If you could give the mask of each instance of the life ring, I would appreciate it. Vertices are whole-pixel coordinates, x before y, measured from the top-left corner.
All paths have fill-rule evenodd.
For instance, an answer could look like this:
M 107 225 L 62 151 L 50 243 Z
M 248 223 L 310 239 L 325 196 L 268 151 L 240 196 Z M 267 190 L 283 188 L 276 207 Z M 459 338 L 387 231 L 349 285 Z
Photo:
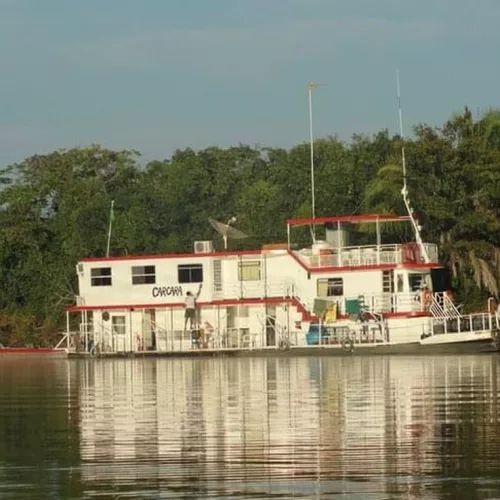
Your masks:
M 346 352 L 350 353 L 353 352 L 354 348 L 354 343 L 352 339 L 353 338 L 347 337 L 346 336 L 342 342 L 342 349 Z
M 287 340 L 283 339 L 279 341 L 279 349 L 282 350 L 287 349 L 289 346 L 289 342 Z
M 93 345 L 90 351 L 90 355 L 93 357 L 97 356 L 98 357 L 100 356 L 101 350 L 99 343 Z

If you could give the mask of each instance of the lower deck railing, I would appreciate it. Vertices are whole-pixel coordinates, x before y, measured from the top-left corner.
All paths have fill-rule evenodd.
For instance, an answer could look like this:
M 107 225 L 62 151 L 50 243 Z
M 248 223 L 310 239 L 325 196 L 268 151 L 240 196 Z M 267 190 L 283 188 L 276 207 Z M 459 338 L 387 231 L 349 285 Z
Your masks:
M 498 330 L 499 324 L 499 319 L 498 315 L 491 313 L 478 313 L 474 314 L 464 315 L 458 317 L 446 318 L 432 318 L 432 328 L 431 335 L 436 335 L 460 333 L 476 333 L 488 331 Z
M 83 352 L 91 354 L 127 352 L 155 351 L 160 352 L 181 352 L 196 349 L 222 350 L 227 349 L 272 349 L 294 347 L 343 345 L 344 349 L 348 345 L 388 343 L 393 340 L 393 327 L 389 328 L 387 320 L 383 316 L 373 315 L 368 320 L 360 321 L 339 321 L 332 324 L 298 323 L 292 322 L 286 327 L 277 322 L 275 316 L 271 323 L 266 316 L 259 318 L 260 326 L 251 329 L 247 327 L 224 327 L 207 330 L 200 329 L 190 330 L 175 330 L 164 328 L 152 321 L 148 322 L 148 334 L 140 331 L 132 335 L 132 330 L 124 325 L 122 329 L 112 329 L 101 324 L 81 323 L 79 331 L 65 333 L 56 348 L 64 348 L 71 352 Z M 498 313 L 477 313 L 448 318 L 430 317 L 422 317 L 422 330 L 416 334 L 422 339 L 430 336 L 449 335 L 460 333 L 489 333 L 494 339 L 500 329 L 500 318 Z M 399 325 L 397 329 L 405 329 L 405 325 Z

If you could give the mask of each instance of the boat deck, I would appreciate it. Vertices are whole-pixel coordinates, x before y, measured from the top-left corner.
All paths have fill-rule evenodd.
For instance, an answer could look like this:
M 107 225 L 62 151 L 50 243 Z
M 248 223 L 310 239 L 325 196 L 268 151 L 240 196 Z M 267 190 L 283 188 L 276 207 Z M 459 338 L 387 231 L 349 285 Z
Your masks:
M 282 348 L 269 347 L 265 348 L 222 348 L 216 349 L 210 348 L 173 351 L 160 351 L 110 352 L 95 354 L 85 352 L 68 352 L 69 358 L 92 359 L 131 358 L 182 358 L 239 357 L 252 357 L 313 356 L 366 355 L 381 355 L 404 354 L 411 355 L 434 354 L 457 354 L 464 353 L 471 354 L 491 352 L 498 352 L 498 349 L 487 334 L 477 335 L 476 340 L 436 343 L 420 343 L 420 342 L 400 344 L 376 343 L 356 344 L 349 346 L 337 345 L 293 346 Z

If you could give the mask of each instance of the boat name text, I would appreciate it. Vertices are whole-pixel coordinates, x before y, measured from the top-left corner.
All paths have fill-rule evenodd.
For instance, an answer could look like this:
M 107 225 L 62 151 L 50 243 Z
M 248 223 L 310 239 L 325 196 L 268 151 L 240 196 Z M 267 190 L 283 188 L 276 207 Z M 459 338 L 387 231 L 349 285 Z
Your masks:
M 152 296 L 155 298 L 159 297 L 174 296 L 182 296 L 183 294 L 182 290 L 182 286 L 155 286 L 152 290 Z

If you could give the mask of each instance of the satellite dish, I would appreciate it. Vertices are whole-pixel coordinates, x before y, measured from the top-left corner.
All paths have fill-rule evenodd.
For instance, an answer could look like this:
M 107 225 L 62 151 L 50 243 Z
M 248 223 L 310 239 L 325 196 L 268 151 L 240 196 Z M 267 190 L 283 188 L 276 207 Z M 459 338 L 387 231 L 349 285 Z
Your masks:
M 231 217 L 227 224 L 222 223 L 211 218 L 208 219 L 209 222 L 216 231 L 223 237 L 224 243 L 224 249 L 227 250 L 227 239 L 243 239 L 248 237 L 245 233 L 230 226 L 232 224 L 236 221 L 236 217 Z

